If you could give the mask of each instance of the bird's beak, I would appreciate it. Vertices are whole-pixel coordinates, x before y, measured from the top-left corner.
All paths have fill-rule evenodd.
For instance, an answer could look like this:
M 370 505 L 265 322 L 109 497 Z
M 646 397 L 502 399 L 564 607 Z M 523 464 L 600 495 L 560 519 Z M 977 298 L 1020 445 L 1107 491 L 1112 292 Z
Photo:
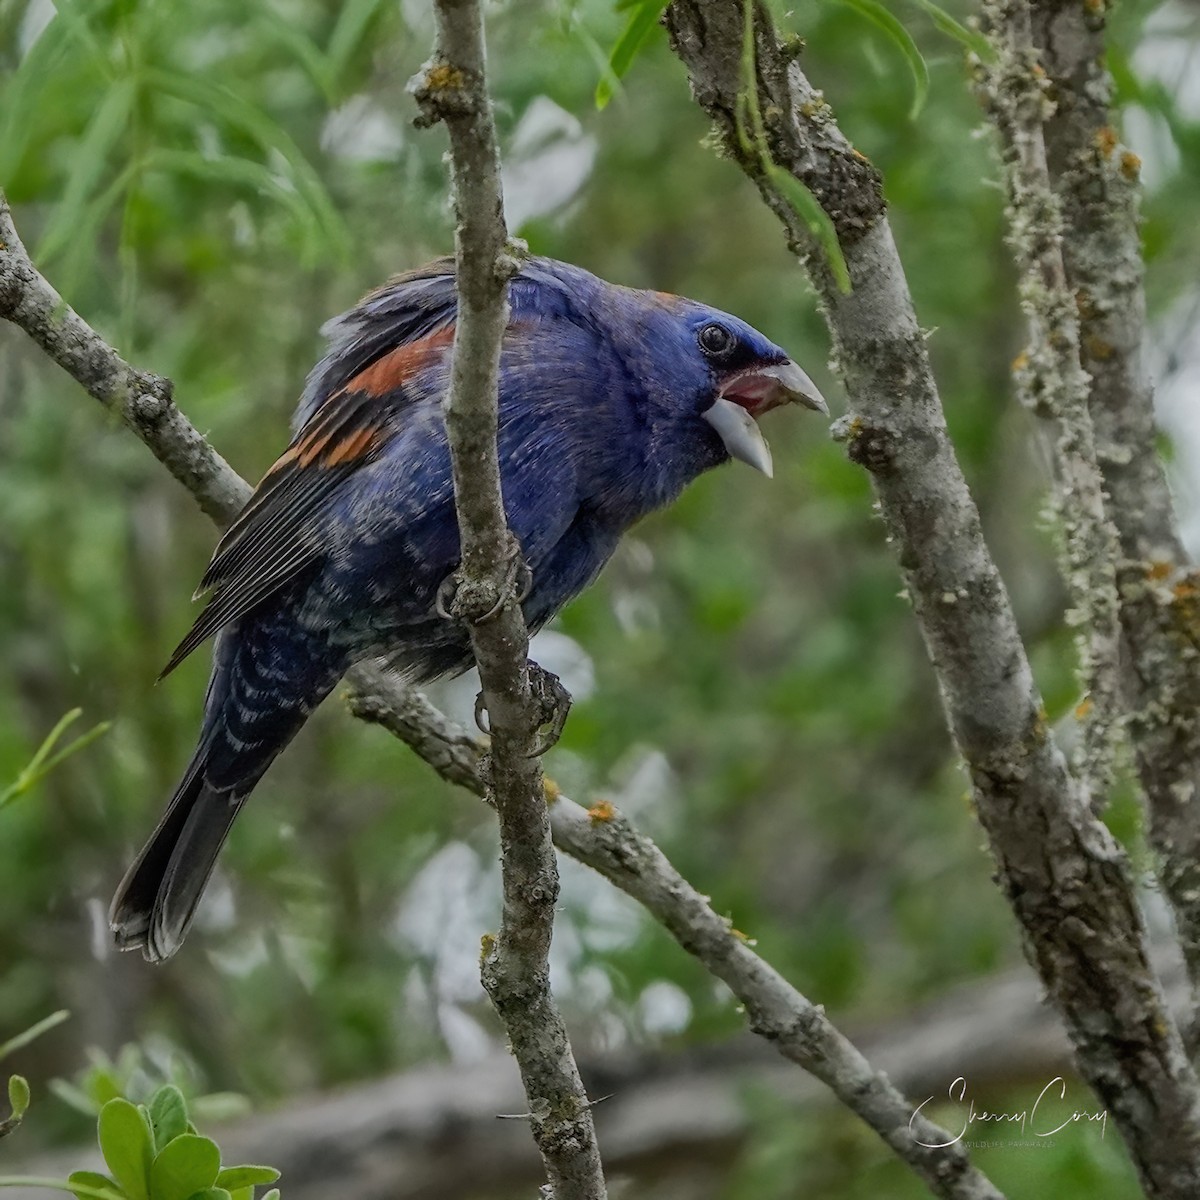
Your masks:
M 738 373 L 724 383 L 714 404 L 702 414 L 719 435 L 731 456 L 772 477 L 773 468 L 770 450 L 755 419 L 771 409 L 786 403 L 797 403 L 828 416 L 828 406 L 815 384 L 796 363 L 788 360 L 782 363 L 759 366 Z

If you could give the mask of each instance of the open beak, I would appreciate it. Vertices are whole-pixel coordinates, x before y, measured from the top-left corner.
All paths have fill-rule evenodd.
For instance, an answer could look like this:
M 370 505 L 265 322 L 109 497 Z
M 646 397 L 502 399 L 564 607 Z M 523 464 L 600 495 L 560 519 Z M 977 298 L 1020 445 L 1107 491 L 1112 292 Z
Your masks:
M 757 367 L 737 373 L 722 385 L 718 398 L 702 415 L 717 432 L 731 456 L 761 471 L 770 478 L 773 473 L 771 452 L 757 424 L 757 418 L 771 409 L 787 403 L 797 403 L 828 416 L 828 406 L 813 382 L 795 362 L 788 361 Z

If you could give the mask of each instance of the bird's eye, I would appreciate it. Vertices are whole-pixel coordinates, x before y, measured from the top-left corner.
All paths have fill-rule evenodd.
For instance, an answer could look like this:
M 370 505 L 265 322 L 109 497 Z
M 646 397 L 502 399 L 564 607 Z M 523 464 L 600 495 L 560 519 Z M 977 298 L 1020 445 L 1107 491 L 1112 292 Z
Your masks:
M 713 323 L 703 326 L 698 333 L 698 343 L 703 353 L 710 358 L 719 358 L 728 354 L 734 347 L 736 343 L 736 338 L 728 329 L 721 325 Z

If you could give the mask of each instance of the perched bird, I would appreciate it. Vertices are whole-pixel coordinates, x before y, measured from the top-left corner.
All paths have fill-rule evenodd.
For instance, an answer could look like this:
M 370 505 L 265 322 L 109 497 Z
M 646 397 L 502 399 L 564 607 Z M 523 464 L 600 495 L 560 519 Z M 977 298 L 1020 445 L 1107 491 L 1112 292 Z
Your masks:
M 325 327 L 329 351 L 309 376 L 293 425 L 294 437 L 218 546 L 199 588 L 212 598 L 169 661 L 164 676 L 210 635 L 217 635 L 197 749 L 155 831 L 119 886 L 109 918 L 118 945 L 160 962 L 178 951 L 234 818 L 270 764 L 352 663 L 382 655 L 411 682 L 419 684 L 465 672 L 473 663 L 467 629 L 437 614 L 436 593 L 458 564 L 459 542 L 441 401 L 447 389 L 456 311 L 454 263 L 443 259 L 392 281 Z M 645 515 L 673 501 L 690 481 L 733 456 L 771 475 L 770 454 L 755 419 L 789 400 L 828 413 L 809 377 L 779 348 L 739 319 L 678 296 L 613 286 L 575 266 L 536 257 L 509 284 L 510 312 L 500 362 L 498 446 L 506 514 L 532 578 L 522 606 L 530 631 L 536 631 L 594 579 L 627 529 Z

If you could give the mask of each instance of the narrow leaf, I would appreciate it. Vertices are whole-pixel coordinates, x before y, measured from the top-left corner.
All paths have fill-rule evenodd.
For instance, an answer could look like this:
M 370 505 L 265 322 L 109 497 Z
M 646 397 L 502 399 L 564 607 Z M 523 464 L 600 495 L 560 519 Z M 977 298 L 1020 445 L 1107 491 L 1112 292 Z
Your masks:
M 99 1191 L 107 1191 L 114 1194 L 118 1194 L 118 1189 L 115 1183 L 107 1176 L 94 1171 L 80 1170 L 71 1173 L 67 1180 L 76 1196 L 83 1200 L 88 1193 L 78 1190 L 78 1186 Z
M 338 17 L 330 38 L 326 53 L 328 68 L 332 85 L 336 88 L 351 58 L 360 45 L 371 22 L 383 4 L 383 0 L 348 0 L 340 6 Z
M 184 1200 L 213 1186 L 220 1170 L 220 1150 L 212 1140 L 198 1135 L 185 1133 L 173 1139 L 155 1156 L 150 1174 L 152 1200 Z
M 825 253 L 838 288 L 845 295 L 851 290 L 848 268 L 833 223 L 810 190 L 790 173 L 771 161 L 766 164 L 768 176 L 772 184 L 792 208 L 805 222 Z
M 984 35 L 963 25 L 933 0 L 913 0 L 913 2 L 929 16 L 937 29 L 962 45 L 984 61 L 992 61 L 995 56 L 992 46 Z
M 92 118 L 83 137 L 72 153 L 70 174 L 60 200 L 33 257 L 44 263 L 53 261 L 77 234 L 79 222 L 85 208 L 114 160 L 117 143 L 126 132 L 137 90 L 136 79 L 127 76 L 113 84 L 108 90 Z
M 243 1188 L 273 1183 L 280 1178 L 280 1172 L 272 1167 L 254 1165 L 241 1165 L 222 1169 L 216 1179 L 216 1185 L 231 1191 Z
M 38 1022 L 22 1033 L 17 1035 L 8 1041 L 0 1045 L 0 1060 L 12 1053 L 27 1046 L 39 1037 L 69 1018 L 70 1014 L 68 1010 L 60 1010 Z
M 153 1154 L 153 1143 L 149 1126 L 136 1106 L 121 1097 L 107 1102 L 101 1110 L 98 1123 L 99 1144 L 106 1163 L 114 1179 L 131 1200 L 149 1200 L 149 1175 Z
M 595 95 L 595 104 L 598 109 L 604 109 L 612 98 L 614 83 L 624 77 L 645 41 L 657 23 L 665 7 L 659 0 L 645 0 L 632 12 L 610 55 L 608 72 L 602 76 L 597 85 Z
M 877 0 L 841 0 L 848 6 L 882 30 L 901 51 L 909 65 L 914 79 L 914 98 L 909 117 L 914 120 L 922 109 L 929 87 L 928 67 L 915 42 L 905 26 L 892 12 Z
M 225 1189 L 214 1186 L 192 1194 L 187 1200 L 232 1200 L 230 1193 Z
M 39 1176 L 0 1176 L 0 1188 L 13 1187 L 44 1189 L 72 1193 L 84 1200 L 127 1200 L 120 1190 L 110 1185 L 103 1188 L 83 1182 L 73 1183 L 71 1181 Z M 91 1172 L 77 1172 L 76 1175 L 91 1175 Z

